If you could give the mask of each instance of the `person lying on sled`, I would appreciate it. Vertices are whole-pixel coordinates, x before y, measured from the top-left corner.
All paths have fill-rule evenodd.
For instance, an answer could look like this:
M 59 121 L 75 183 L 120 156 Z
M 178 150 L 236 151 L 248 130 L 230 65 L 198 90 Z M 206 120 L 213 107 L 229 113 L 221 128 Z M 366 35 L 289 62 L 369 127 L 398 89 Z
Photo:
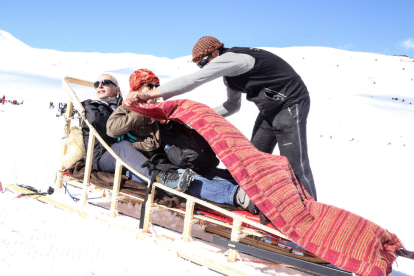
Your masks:
M 157 152 L 162 152 L 165 150 L 171 162 L 182 168 L 177 171 L 183 172 L 186 164 L 175 160 L 182 160 L 185 153 L 191 152 L 196 153 L 193 149 L 200 147 L 199 153 L 201 154 L 205 162 L 199 167 L 195 161 L 193 169 L 196 173 L 194 179 L 188 188 L 187 193 L 193 196 L 221 204 L 225 204 L 233 206 L 239 206 L 254 214 L 258 214 L 259 210 L 240 187 L 231 175 L 216 169 L 219 161 L 211 148 L 201 135 L 193 130 L 194 134 L 183 137 L 187 140 L 176 140 L 173 136 L 181 135 L 185 136 L 188 132 L 185 125 L 172 121 L 164 121 L 158 122 L 130 110 L 120 105 L 112 114 L 108 120 L 107 125 L 107 132 L 110 137 L 127 139 L 133 141 L 133 145 L 145 155 L 150 156 Z M 136 91 L 140 91 L 145 87 L 152 89 L 159 86 L 160 82 L 157 76 L 151 71 L 147 69 L 141 69 L 132 73 L 129 80 L 130 84 L 130 92 Z M 169 183 L 161 171 L 160 176 L 165 185 L 171 188 L 175 188 L 176 183 Z M 218 162 L 207 162 L 211 159 L 211 155 L 204 155 L 200 152 L 211 152 L 213 158 Z M 135 180 L 140 181 L 138 176 L 131 174 L 130 176 Z M 146 103 L 154 103 L 157 99 L 151 99 Z M 198 136 L 202 141 L 197 140 Z M 190 137 L 192 141 L 188 140 Z
M 93 126 L 98 133 L 117 155 L 125 162 L 141 174 L 150 179 L 153 173 L 147 168 L 141 167 L 148 159 L 127 140 L 120 141 L 108 135 L 106 131 L 106 126 L 108 119 L 115 109 L 122 104 L 122 97 L 118 83 L 115 77 L 108 74 L 102 74 L 94 84 L 97 100 L 89 99 L 82 102 L 82 104 L 85 109 L 85 115 L 87 119 Z M 92 168 L 104 172 L 115 173 L 116 160 L 97 139 L 95 142 L 92 161 Z M 172 178 L 177 190 L 181 191 L 185 191 L 190 183 L 194 178 L 194 172 L 191 170 L 185 170 L 181 173 L 169 173 L 167 176 L 169 180 Z M 89 134 L 90 130 L 87 124 L 83 124 L 82 131 L 85 147 L 88 147 Z M 153 141 L 153 147 L 159 144 L 155 141 L 158 138 L 148 135 L 148 139 Z M 164 185 L 162 178 L 159 182 Z

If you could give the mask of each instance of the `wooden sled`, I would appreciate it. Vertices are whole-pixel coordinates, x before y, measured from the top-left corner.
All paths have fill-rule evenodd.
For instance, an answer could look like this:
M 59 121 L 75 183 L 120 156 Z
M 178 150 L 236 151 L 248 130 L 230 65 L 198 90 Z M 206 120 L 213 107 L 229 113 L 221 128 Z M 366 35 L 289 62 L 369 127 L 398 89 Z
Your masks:
M 256 215 L 256 221 L 238 212 L 232 212 L 200 199 L 167 187 L 159 183 L 154 182 L 146 204 L 142 235 L 149 235 L 152 218 L 152 212 L 155 208 L 171 210 L 184 218 L 184 224 L 182 235 L 183 243 L 188 243 L 192 240 L 191 235 L 193 220 L 200 220 L 206 225 L 206 230 L 226 239 L 212 239 L 214 243 L 230 249 L 227 262 L 231 263 L 236 261 L 239 251 L 272 261 L 285 264 L 318 274 L 327 275 L 352 275 L 352 273 L 323 265 L 327 262 L 307 252 L 301 255 L 293 254 L 291 249 L 278 246 L 278 240 L 292 241 L 275 228 L 262 225 Z M 111 203 L 109 210 L 110 217 L 115 218 L 118 212 L 118 204 L 121 199 L 141 203 L 145 200 L 135 196 L 120 192 L 120 187 L 122 168 L 124 167 L 146 181 L 150 185 L 150 180 L 136 171 L 118 157 L 112 149 L 106 144 L 86 118 L 84 108 L 70 84 L 75 84 L 89 87 L 93 87 L 93 82 L 86 81 L 66 76 L 63 81 L 63 87 L 69 98 L 67 105 L 65 120 L 65 130 L 67 137 L 70 132 L 73 107 L 78 111 L 84 124 L 88 125 L 90 132 L 86 159 L 85 172 L 83 181 L 74 179 L 66 180 L 65 167 L 61 164 L 56 183 L 56 192 L 62 193 L 64 183 L 80 188 L 82 191 L 79 200 L 81 209 L 88 204 L 88 195 L 90 191 L 90 179 L 92 167 L 92 159 L 95 140 L 96 138 L 116 160 L 116 169 L 115 169 Z M 158 205 L 154 201 L 155 189 L 161 189 L 186 200 L 185 210 Z M 182 257 L 203 265 L 227 275 L 232 275 L 236 274 L 233 269 L 221 269 L 223 265 L 218 265 L 213 262 L 195 259 L 187 254 L 178 254 Z M 195 214 L 195 203 L 207 208 L 212 211 L 200 214 Z M 65 155 L 68 150 L 67 143 L 62 143 L 61 156 Z M 267 243 L 262 240 L 269 237 L 275 242 Z M 97 192 L 102 188 L 96 186 Z

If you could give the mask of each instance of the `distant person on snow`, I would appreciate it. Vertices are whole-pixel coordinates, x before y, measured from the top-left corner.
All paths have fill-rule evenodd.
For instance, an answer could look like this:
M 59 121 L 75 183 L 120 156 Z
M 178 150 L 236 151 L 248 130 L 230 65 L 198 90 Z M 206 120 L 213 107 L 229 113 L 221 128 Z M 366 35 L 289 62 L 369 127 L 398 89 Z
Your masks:
M 87 120 L 92 124 L 98 133 L 117 155 L 125 162 L 141 174 L 150 179 L 152 176 L 152 172 L 148 167 L 142 168 L 141 166 L 148 160 L 141 152 L 134 148 L 130 141 L 126 140 L 118 142 L 116 138 L 111 137 L 107 135 L 106 126 L 108 119 L 115 109 L 122 104 L 122 97 L 117 79 L 109 74 L 102 74 L 94 84 L 96 95 L 99 100 L 94 100 L 90 99 L 82 102 Z M 99 171 L 115 173 L 116 160 L 105 148 L 99 141 L 95 141 L 94 150 L 92 160 L 92 168 Z M 185 191 L 194 177 L 194 172 L 189 169 L 180 174 L 173 175 L 171 172 L 167 177 L 166 181 L 173 179 L 176 184 L 176 189 L 180 191 Z M 84 123 L 82 130 L 85 146 L 87 150 L 90 130 L 88 126 Z M 159 183 L 164 184 L 161 180 Z
M 288 63 L 273 53 L 257 48 L 249 48 L 241 47 L 225 48 L 223 43 L 213 37 L 205 36 L 198 40 L 192 51 L 192 59 L 202 70 L 195 73 L 183 76 L 153 90 L 145 89 L 139 92 L 129 93 L 125 100 L 126 104 L 130 105 L 135 101 L 144 102 L 153 98 L 161 97 L 165 100 L 178 95 L 191 91 L 201 85 L 222 76 L 227 90 L 227 101 L 214 109 L 225 118 L 240 110 L 242 93 L 246 94 L 247 100 L 254 102 L 260 111 L 256 120 L 252 135 L 251 142 L 258 150 L 271 154 L 278 143 L 280 154 L 288 159 L 298 180 L 302 183 L 309 194 L 316 200 L 317 196 L 313 177 L 308 157 L 306 130 L 307 118 L 310 107 L 309 93 L 306 86 L 300 77 Z
M 66 103 L 59 103 L 58 109 L 58 113 L 57 113 L 56 117 L 63 116 L 66 111 L 67 105 Z
M 146 155 L 151 151 L 165 150 L 159 147 L 164 140 L 163 146 L 167 141 L 166 154 L 173 160 L 181 160 L 186 158 L 183 153 L 192 150 L 188 146 L 181 149 L 174 144 L 170 142 L 168 133 L 174 133 L 173 130 L 179 129 L 183 125 L 164 122 L 159 122 L 129 110 L 123 106 L 119 106 L 110 116 L 107 123 L 107 134 L 115 138 L 125 137 L 132 140 L 135 147 Z M 214 158 L 213 162 L 204 162 L 202 170 L 193 169 L 197 172 L 187 191 L 191 195 L 203 199 L 209 200 L 216 203 L 242 207 L 253 214 L 258 214 L 259 210 L 241 188 L 230 174 L 217 170 L 217 166 L 220 162 L 215 156 L 214 152 L 210 149 Z M 130 92 L 141 91 L 146 87 L 151 90 L 159 86 L 160 82 L 157 76 L 151 71 L 147 69 L 141 69 L 134 72 L 130 77 Z M 194 141 L 193 136 L 186 139 L 193 139 L 187 142 L 195 144 L 198 140 Z M 154 98 L 147 100 L 147 103 L 153 103 L 157 100 Z M 131 175 L 134 180 L 140 180 L 135 175 Z M 165 183 L 166 187 L 175 188 L 168 183 Z M 205 155 L 203 159 L 209 159 L 210 156 Z M 178 171 L 183 173 L 185 166 Z M 201 143 L 195 147 L 203 147 Z M 204 146 L 204 152 L 209 151 Z
M 2 103 L 4 106 L 5 102 L 5 95 L 3 95 L 2 99 Z

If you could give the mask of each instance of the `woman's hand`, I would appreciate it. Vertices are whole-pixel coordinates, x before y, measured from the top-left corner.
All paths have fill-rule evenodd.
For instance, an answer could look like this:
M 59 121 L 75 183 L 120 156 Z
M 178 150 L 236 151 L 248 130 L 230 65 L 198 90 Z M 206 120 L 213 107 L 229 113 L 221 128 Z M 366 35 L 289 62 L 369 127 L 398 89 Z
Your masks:
M 147 101 L 149 97 L 148 96 L 148 92 L 130 92 L 124 100 L 127 105 L 129 106 L 133 104 L 135 102 L 140 102 L 142 103 Z

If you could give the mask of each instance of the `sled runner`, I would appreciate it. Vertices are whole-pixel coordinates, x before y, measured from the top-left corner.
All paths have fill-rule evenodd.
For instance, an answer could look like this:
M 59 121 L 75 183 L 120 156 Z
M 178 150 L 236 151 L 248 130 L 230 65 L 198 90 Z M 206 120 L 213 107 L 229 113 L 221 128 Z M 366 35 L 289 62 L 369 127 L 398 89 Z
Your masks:
M 68 185 L 81 189 L 76 198 L 82 207 L 93 202 L 93 193 L 101 193 L 109 187 L 102 187 L 94 183 L 94 175 L 92 169 L 92 161 L 95 139 L 97 139 L 116 160 L 116 168 L 110 185 L 112 190 L 111 203 L 109 210 L 110 217 L 116 217 L 118 213 L 118 203 L 122 201 L 142 204 L 145 209 L 141 214 L 140 221 L 143 231 L 138 234 L 142 238 L 150 236 L 152 225 L 152 216 L 155 209 L 166 209 L 176 213 L 183 218 L 184 222 L 182 233 L 182 239 L 184 243 L 190 244 L 192 240 L 192 227 L 195 220 L 202 221 L 208 231 L 227 239 L 213 238 L 212 242 L 230 249 L 227 260 L 234 263 L 238 258 L 238 251 L 257 256 L 263 259 L 286 264 L 319 274 L 328 275 L 352 275 L 348 271 L 336 269 L 326 265 L 327 262 L 304 250 L 297 249 L 287 245 L 292 239 L 285 235 L 275 227 L 275 220 L 267 226 L 261 224 L 258 218 L 239 211 L 231 211 L 219 206 L 167 187 L 157 182 L 151 183 L 151 180 L 140 174 L 119 158 L 104 141 L 85 117 L 85 110 L 70 84 L 75 84 L 89 87 L 93 87 L 93 82 L 67 77 L 63 81 L 63 87 L 69 97 L 69 101 L 66 106 L 65 127 L 66 138 L 71 135 L 71 119 L 81 119 L 83 123 L 88 125 L 90 130 L 88 146 L 82 178 L 67 177 L 66 171 L 71 169 L 61 163 L 56 183 L 56 191 L 62 193 L 67 190 Z M 129 190 L 121 190 L 121 184 L 128 180 L 122 174 L 123 166 L 147 182 L 142 185 L 146 188 L 135 194 Z M 227 275 L 244 275 L 229 268 L 224 268 L 218 264 L 187 253 L 180 254 L 180 249 L 174 249 L 182 257 L 211 268 Z M 157 201 L 156 193 L 165 191 L 185 201 L 185 206 L 177 206 L 161 204 Z M 299 240 L 294 228 L 286 228 L 284 231 Z M 68 144 L 62 143 L 61 157 L 65 156 L 68 151 Z M 402 256 L 412 256 L 412 252 L 401 250 L 394 250 Z M 321 252 L 333 260 L 337 252 Z M 171 249 L 170 245 L 166 244 L 164 240 L 157 238 L 157 243 Z M 393 261 L 391 257 L 384 253 L 388 266 Z M 315 208 L 324 208 L 309 200 L 309 204 Z M 357 267 L 360 261 L 355 259 L 353 266 Z M 364 268 L 360 271 L 367 271 L 373 267 Z M 314 244 L 312 248 L 319 249 L 318 244 Z M 396 242 L 396 249 L 403 248 Z M 79 111 L 79 117 L 73 110 Z M 344 268 L 350 264 L 344 262 Z M 46 196 L 38 195 L 38 199 Z M 288 227 L 290 223 L 285 223 Z

